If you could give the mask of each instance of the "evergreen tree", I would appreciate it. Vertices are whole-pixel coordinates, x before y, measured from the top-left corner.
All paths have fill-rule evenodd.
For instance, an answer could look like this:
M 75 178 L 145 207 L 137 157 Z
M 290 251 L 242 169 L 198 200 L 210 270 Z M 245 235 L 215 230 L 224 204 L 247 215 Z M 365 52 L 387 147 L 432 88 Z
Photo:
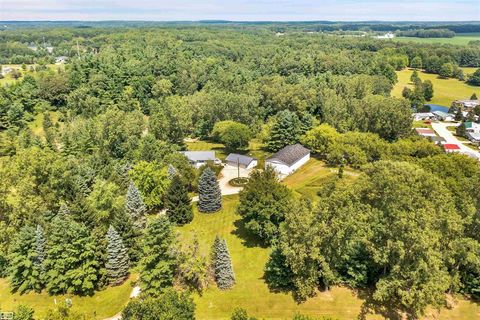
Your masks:
M 458 127 L 457 125 L 456 131 L 456 135 L 461 137 L 465 137 L 466 135 L 466 128 L 464 123 L 462 122 Z
M 433 97 L 434 93 L 433 86 L 432 82 L 429 80 L 427 80 L 422 83 L 423 88 L 424 98 L 428 101 L 430 101 Z
M 410 78 L 411 82 L 415 85 L 418 85 L 416 84 L 421 83 L 421 80 L 418 74 L 417 70 L 414 70 Z
M 63 203 L 60 206 L 60 207 L 57 214 L 60 215 L 69 215 L 70 213 L 70 211 L 67 205 Z
M 222 201 L 220 188 L 214 172 L 210 168 L 206 168 L 200 177 L 198 188 L 199 196 L 198 207 L 200 212 L 216 212 L 222 208 Z
M 231 288 L 235 283 L 235 277 L 231 260 L 226 241 L 217 237 L 214 242 L 212 255 L 213 259 L 213 266 L 214 277 L 218 287 L 223 290 Z
M 183 225 L 192 221 L 193 219 L 193 212 L 191 202 L 187 189 L 178 175 L 175 175 L 167 191 L 164 202 L 167 216 L 168 216 L 170 221 L 179 225 Z
M 31 307 L 24 305 L 19 305 L 16 310 L 14 314 L 14 319 L 17 320 L 34 320 L 34 311 Z
M 455 121 L 463 121 L 463 116 L 462 109 L 460 108 L 458 108 L 456 113 L 455 116 Z
M 129 272 L 129 261 L 128 250 L 124 245 L 122 239 L 114 228 L 110 226 L 107 233 L 106 238 L 108 243 L 107 246 L 107 260 L 106 265 L 107 275 L 110 284 L 114 285 L 118 285 L 122 283 L 128 276 Z
M 131 182 L 130 182 L 127 193 L 126 198 L 125 209 L 127 213 L 132 219 L 134 226 L 140 229 L 145 228 L 146 222 L 146 218 L 145 216 L 146 212 L 146 208 L 141 195 L 137 187 Z
M 36 249 L 36 240 L 35 229 L 30 226 L 24 226 L 18 233 L 13 242 L 10 249 L 10 253 L 8 257 L 9 261 L 9 266 L 8 273 L 10 277 L 10 283 L 13 292 L 18 292 L 22 294 L 33 290 L 40 292 L 43 287 L 43 282 L 41 276 L 41 271 L 36 263 L 37 258 Z
M 44 264 L 46 257 L 46 241 L 43 228 L 39 225 L 38 224 L 35 233 L 35 253 L 36 255 L 34 263 L 35 268 L 39 271 L 40 277 L 40 279 L 43 279 L 45 274 L 45 264 Z
M 140 258 L 141 252 L 141 247 L 139 241 L 141 234 L 140 230 L 134 227 L 132 219 L 126 212 L 121 210 L 122 211 L 117 212 L 113 220 L 113 226 L 122 239 L 124 244 L 128 251 L 128 255 L 131 262 L 138 262 Z
M 271 130 L 270 135 L 267 139 L 267 145 L 268 149 L 274 152 L 279 150 L 288 145 L 294 144 L 298 142 L 301 134 L 302 134 L 302 126 L 300 121 L 296 113 L 286 110 L 279 112 L 276 116 L 275 122 Z
M 148 226 L 143 249 L 143 256 L 140 262 L 140 279 L 143 291 L 147 294 L 153 295 L 157 295 L 165 289 L 173 284 L 175 270 L 177 264 L 176 255 L 174 251 L 174 247 L 176 239 L 170 223 L 167 216 L 163 215 L 156 219 Z
M 470 98 L 470 100 L 478 100 L 476 93 L 473 93 Z
M 46 277 L 46 288 L 50 294 L 64 294 L 68 292 L 81 295 L 92 294 L 97 287 L 100 274 L 99 270 L 100 268 L 96 253 L 97 245 L 91 236 L 88 230 L 85 226 L 74 221 L 70 216 L 63 214 L 59 214 L 52 222 L 50 231 L 50 235 L 47 244 L 47 257 L 45 264 L 47 270 Z

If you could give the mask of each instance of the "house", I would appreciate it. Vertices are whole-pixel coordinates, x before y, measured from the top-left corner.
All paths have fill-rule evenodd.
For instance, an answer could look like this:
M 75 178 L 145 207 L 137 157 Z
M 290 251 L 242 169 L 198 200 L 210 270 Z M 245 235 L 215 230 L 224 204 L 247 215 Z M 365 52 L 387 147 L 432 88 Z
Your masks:
M 480 105 L 480 100 L 456 100 L 452 102 L 452 107 L 456 108 L 460 107 L 464 110 L 466 111 L 470 111 L 474 109 L 476 106 Z
M 460 152 L 461 150 L 459 146 L 460 145 L 454 144 L 444 144 L 443 147 L 445 151 L 445 152 L 449 153 L 456 152 Z
M 437 145 L 442 145 L 447 142 L 446 141 L 445 138 L 437 136 L 428 136 L 427 138 L 432 142 Z
M 63 56 L 58 56 L 60 57 L 56 57 L 55 60 L 55 64 L 62 64 L 66 63 L 66 62 L 68 58 L 69 57 Z
M 215 151 L 182 151 L 181 153 L 185 155 L 188 159 L 189 161 L 194 167 L 199 168 L 203 165 L 205 165 L 208 161 L 212 161 L 215 164 L 221 164 L 221 161 L 215 157 Z
M 416 131 L 418 135 L 425 137 L 432 137 L 436 136 L 435 132 L 431 129 L 427 128 L 415 128 L 415 132 Z
M 467 121 L 465 122 L 464 123 L 464 127 L 465 125 L 466 132 L 475 133 L 480 133 L 480 124 L 471 121 Z
M 0 73 L 4 76 L 5 76 L 13 71 L 13 68 L 11 67 L 1 67 L 0 71 L 1 71 Z
M 479 144 L 480 142 L 480 132 L 468 132 L 467 131 L 466 136 L 472 143 Z
M 378 39 L 393 39 L 395 37 L 394 33 L 390 32 L 387 33 L 383 35 L 379 35 L 375 37 Z
M 433 111 L 432 113 L 435 115 L 438 120 L 443 121 L 448 121 L 446 122 L 454 121 L 455 117 L 455 115 L 441 111 Z
M 433 113 L 429 112 L 425 113 L 413 113 L 413 117 L 415 121 L 433 120 L 437 119 L 436 118 L 436 117 Z
M 285 147 L 265 160 L 265 167 L 271 166 L 273 168 L 281 175 L 284 176 L 288 175 L 292 173 L 306 163 L 310 158 L 310 150 L 306 149 L 306 148 L 299 144 L 293 144 Z
M 229 154 L 225 160 L 226 164 L 232 166 L 236 167 L 238 166 L 241 168 L 247 169 L 251 169 L 257 166 L 258 162 L 256 161 L 258 160 L 251 157 L 243 155 L 233 153 Z

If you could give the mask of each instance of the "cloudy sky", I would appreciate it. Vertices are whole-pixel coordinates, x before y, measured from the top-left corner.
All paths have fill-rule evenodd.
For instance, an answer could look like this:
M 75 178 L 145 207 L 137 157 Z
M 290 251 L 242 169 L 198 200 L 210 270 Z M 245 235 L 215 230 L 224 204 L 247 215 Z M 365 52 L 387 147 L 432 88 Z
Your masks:
M 422 20 L 426 21 L 441 20 L 471 20 L 480 21 L 480 0 L 365 0 L 221 0 L 69 0 L 0 0 L 0 20 L 154 20 L 195 20 L 214 19 L 237 20 L 344 20 L 352 21 L 367 20 Z

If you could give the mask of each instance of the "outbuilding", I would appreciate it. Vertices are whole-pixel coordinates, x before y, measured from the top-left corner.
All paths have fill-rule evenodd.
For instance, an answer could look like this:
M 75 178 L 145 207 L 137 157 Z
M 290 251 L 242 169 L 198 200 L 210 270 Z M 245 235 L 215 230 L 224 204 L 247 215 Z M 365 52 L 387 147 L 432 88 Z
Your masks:
M 461 150 L 461 148 L 456 144 L 445 144 L 443 145 L 445 152 L 449 153 L 456 152 L 460 152 Z
M 275 169 L 279 174 L 284 176 L 288 175 L 292 173 L 306 163 L 310 158 L 310 150 L 304 147 L 300 144 L 293 144 L 285 147 L 274 154 L 270 157 L 266 159 L 265 163 L 265 167 L 269 166 Z
M 225 160 L 226 164 L 232 166 L 236 167 L 238 166 L 241 168 L 247 169 L 251 169 L 257 166 L 258 162 L 257 163 L 257 159 L 247 156 L 234 153 L 230 153 Z
M 221 161 L 215 157 L 215 151 L 182 151 L 181 153 L 185 155 L 188 159 L 189 161 L 194 167 L 199 168 L 204 165 L 209 161 L 213 162 L 215 164 L 221 164 Z
M 434 111 L 432 112 L 436 117 L 437 119 L 441 121 L 445 121 L 449 122 L 454 121 L 456 115 L 448 113 L 441 111 Z

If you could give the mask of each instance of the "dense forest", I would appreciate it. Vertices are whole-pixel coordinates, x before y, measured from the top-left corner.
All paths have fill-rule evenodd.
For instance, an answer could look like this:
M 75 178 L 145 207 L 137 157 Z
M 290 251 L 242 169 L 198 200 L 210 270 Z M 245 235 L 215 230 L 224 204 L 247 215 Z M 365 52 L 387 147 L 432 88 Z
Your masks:
M 351 167 L 359 172 L 354 182 L 339 178 L 327 182 L 315 202 L 294 196 L 270 170 L 254 172 L 241 195 L 238 210 L 249 232 L 273 249 L 264 276 L 273 290 L 289 290 L 300 302 L 315 294 L 316 289 L 341 284 L 356 288 L 371 288 L 375 302 L 415 318 L 421 316 L 428 305 L 443 306 L 446 293 L 461 293 L 478 299 L 480 295 L 480 200 L 478 192 L 480 171 L 477 161 L 461 155 L 445 155 L 438 146 L 412 135 L 412 107 L 428 99 L 429 86 L 421 83 L 403 99 L 389 95 L 397 79 L 395 71 L 411 67 L 448 77 L 460 77 L 457 73 L 441 74 L 447 68 L 480 67 L 480 45 L 460 46 L 387 42 L 376 39 L 305 33 L 295 29 L 282 36 L 271 26 L 187 26 L 133 27 L 15 29 L 0 32 L 0 64 L 34 64 L 36 73 L 27 73 L 16 82 L 0 88 L 0 277 L 8 277 L 12 291 L 86 295 L 123 282 L 134 266 L 139 270 L 144 299 L 130 304 L 124 312 L 124 319 L 148 319 L 138 316 L 143 312 L 170 312 L 180 319 L 193 318 L 194 303 L 187 293 L 205 290 L 211 278 L 224 291 L 236 283 L 226 241 L 218 237 L 212 245 L 212 264 L 198 252 L 198 242 L 180 243 L 174 231 L 175 226 L 188 224 L 193 218 L 189 192 L 200 193 L 199 211 L 212 213 L 222 208 L 214 168 L 194 169 L 179 151 L 186 149 L 185 138 L 221 140 L 230 150 L 245 148 L 252 137 L 262 141 L 265 152 L 273 152 L 299 141 L 332 167 Z M 51 66 L 56 56 L 68 56 L 65 67 Z M 32 130 L 32 121 L 41 121 L 40 130 Z M 164 304 L 177 309 L 168 311 L 159 309 Z M 152 215 L 162 211 L 167 213 L 159 217 Z M 45 44 L 54 48 L 50 53 Z

